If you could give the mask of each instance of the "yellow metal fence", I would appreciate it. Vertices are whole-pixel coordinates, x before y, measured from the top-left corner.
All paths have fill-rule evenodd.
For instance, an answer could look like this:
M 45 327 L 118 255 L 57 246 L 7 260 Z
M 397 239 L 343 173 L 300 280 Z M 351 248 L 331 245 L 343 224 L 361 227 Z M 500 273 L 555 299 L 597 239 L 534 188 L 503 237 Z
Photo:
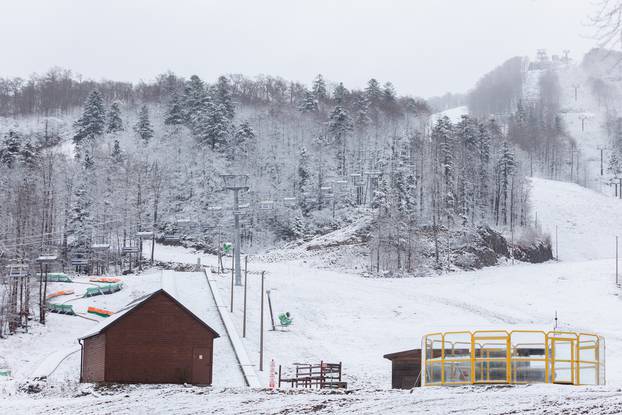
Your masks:
M 551 383 L 581 385 L 601 385 L 605 383 L 605 339 L 595 334 L 555 331 L 551 332 L 523 330 L 506 331 L 498 330 L 480 330 L 437 333 L 431 333 L 422 338 L 422 368 L 424 385 L 452 385 L 501 383 L 510 384 Z

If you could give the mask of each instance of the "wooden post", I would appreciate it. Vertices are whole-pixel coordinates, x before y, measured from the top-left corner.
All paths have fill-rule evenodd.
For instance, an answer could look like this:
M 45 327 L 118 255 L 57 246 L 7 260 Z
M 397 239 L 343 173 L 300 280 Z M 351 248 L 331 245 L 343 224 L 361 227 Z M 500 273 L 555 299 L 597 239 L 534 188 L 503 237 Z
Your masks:
M 619 257 L 618 250 L 619 243 L 618 245 L 618 236 L 616 236 L 616 274 L 616 285 L 619 285 L 618 268 L 619 268 L 618 261 Z
M 243 338 L 247 337 L 246 336 L 247 311 L 247 286 L 248 288 L 247 281 L 247 272 L 248 256 L 245 256 L 244 282 L 244 288 L 243 309 Z
M 260 325 L 260 355 L 259 370 L 263 372 L 263 355 L 264 349 L 263 351 L 264 345 L 264 291 L 265 271 L 262 271 L 261 278 L 261 302 Z
M 230 304 L 230 312 L 233 313 L 234 290 L 234 255 L 232 255 L 231 270 L 231 285 Z M 236 248 L 233 248 L 232 253 L 233 254 L 235 249 Z
M 150 262 L 151 266 L 153 266 L 154 260 L 155 239 L 155 232 L 154 230 L 152 237 L 151 254 Z

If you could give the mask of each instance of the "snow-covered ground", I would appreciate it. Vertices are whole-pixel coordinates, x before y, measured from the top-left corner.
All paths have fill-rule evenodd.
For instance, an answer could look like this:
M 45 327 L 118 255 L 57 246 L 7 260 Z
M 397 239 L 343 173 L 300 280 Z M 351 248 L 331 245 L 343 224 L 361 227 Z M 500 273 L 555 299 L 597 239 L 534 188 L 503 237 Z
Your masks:
M 76 384 L 78 364 L 70 358 L 61 364 L 42 393 L 30 395 L 16 390 L 16 386 L 0 385 L 0 413 L 148 413 L 369 413 L 618 413 L 622 411 L 622 352 L 622 335 L 619 330 L 620 289 L 615 286 L 614 235 L 622 230 L 622 220 L 615 215 L 622 202 L 572 184 L 533 179 L 532 205 L 544 230 L 558 226 L 560 262 L 508 265 L 429 278 L 395 279 L 364 278 L 356 273 L 311 268 L 303 259 L 275 262 L 249 259 L 247 336 L 243 341 L 251 361 L 258 362 L 260 295 L 260 271 L 266 271 L 266 289 L 270 289 L 275 314 L 289 310 L 295 322 L 287 331 L 267 331 L 265 338 L 265 368 L 269 368 L 271 358 L 286 368 L 296 362 L 341 361 L 351 393 L 270 392 L 239 387 L 223 388 L 215 379 L 227 377 L 230 385 L 240 384 L 239 372 L 214 367 L 215 386 L 211 389 L 176 386 L 133 386 L 110 390 Z M 390 390 L 390 362 L 382 358 L 383 354 L 418 347 L 423 333 L 446 330 L 505 329 L 553 329 L 556 311 L 561 329 L 600 333 L 607 339 L 607 387 L 570 387 L 566 386 L 419 388 L 412 393 Z M 93 323 L 79 318 L 53 315 L 45 328 L 35 327 L 32 334 L 19 335 L 0 342 L 0 355 L 6 356 L 18 379 L 27 379 L 38 362 L 60 349 L 75 346 L 75 338 Z M 110 309 L 163 284 L 159 271 L 123 278 L 128 288 L 117 294 L 100 297 Z M 211 303 L 197 274 L 169 273 L 177 291 L 185 291 L 201 308 Z M 180 248 L 156 245 L 157 259 L 195 264 L 198 255 L 203 264 L 216 265 L 215 257 Z M 235 287 L 233 320 L 240 335 L 242 330 L 243 287 Z M 230 298 L 230 277 L 226 275 L 211 275 L 222 298 Z M 267 369 L 259 376 L 267 383 Z M 270 329 L 269 317 L 265 319 L 266 329 Z
M 442 111 L 431 115 L 430 120 L 432 126 L 439 119 L 445 116 L 449 118 L 452 123 L 456 123 L 460 122 L 463 115 L 468 115 L 468 110 L 467 106 L 459 106 Z

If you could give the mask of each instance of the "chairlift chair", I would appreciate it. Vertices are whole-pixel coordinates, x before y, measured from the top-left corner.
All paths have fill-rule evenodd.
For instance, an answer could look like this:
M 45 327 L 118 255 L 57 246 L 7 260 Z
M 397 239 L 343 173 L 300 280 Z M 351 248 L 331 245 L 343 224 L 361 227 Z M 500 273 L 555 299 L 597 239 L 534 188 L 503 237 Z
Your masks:
M 284 206 L 295 206 L 296 202 L 296 198 L 294 197 L 285 197 L 284 196 L 283 201 Z

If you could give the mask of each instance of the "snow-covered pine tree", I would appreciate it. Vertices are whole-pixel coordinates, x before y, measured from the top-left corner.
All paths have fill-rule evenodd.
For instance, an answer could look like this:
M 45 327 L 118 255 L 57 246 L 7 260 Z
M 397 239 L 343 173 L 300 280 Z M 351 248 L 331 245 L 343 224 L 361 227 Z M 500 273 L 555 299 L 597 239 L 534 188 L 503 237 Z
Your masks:
M 20 135 L 16 132 L 11 130 L 5 136 L 2 142 L 0 149 L 0 164 L 12 168 L 18 159 L 20 153 L 21 147 L 21 139 Z
M 382 94 L 382 107 L 384 111 L 389 117 L 393 117 L 399 115 L 399 107 L 397 101 L 397 95 L 394 87 L 391 82 L 387 82 L 383 85 Z
M 194 125 L 196 117 L 200 116 L 199 113 L 204 111 L 205 102 L 208 98 L 205 86 L 202 80 L 196 75 L 192 75 L 185 85 L 183 97 L 181 101 L 183 109 L 184 122 L 192 129 Z
M 345 105 L 349 92 L 341 81 L 335 88 L 333 94 L 335 102 L 338 105 Z
M 32 168 L 36 167 L 39 162 L 39 155 L 36 148 L 29 139 L 22 146 L 20 150 L 19 157 L 21 163 L 27 167 Z
M 209 97 L 205 97 L 201 103 L 200 107 L 196 109 L 191 121 L 191 131 L 198 142 L 209 145 L 212 151 L 225 151 L 228 144 L 228 139 L 231 134 L 232 126 L 231 122 L 227 115 L 227 108 L 222 104 L 214 104 Z
M 306 90 L 302 101 L 297 108 L 303 113 L 316 113 L 319 111 L 318 102 L 315 97 L 313 93 L 307 90 Z
M 170 99 L 168 103 L 164 121 L 164 125 L 169 125 L 176 126 L 184 124 L 184 111 L 181 99 L 175 92 Z
M 226 117 L 230 120 L 234 119 L 235 112 L 235 108 L 232 97 L 231 88 L 228 78 L 224 76 L 220 76 L 215 87 L 214 99 L 215 103 L 224 106 Z
M 382 104 L 383 94 L 380 84 L 374 77 L 368 81 L 367 87 L 365 89 L 365 95 L 369 104 L 368 111 L 368 115 L 373 122 L 377 124 L 379 120 L 379 110 Z
M 478 217 L 482 224 L 486 222 L 486 215 L 488 214 L 487 207 L 489 206 L 490 196 L 490 162 L 491 140 L 490 127 L 480 122 L 479 127 L 478 141 L 477 145 L 478 163 L 477 167 L 479 184 L 478 185 L 477 203 Z
M 82 116 L 74 123 L 75 133 L 73 140 L 76 145 L 80 145 L 85 139 L 93 140 L 97 137 L 104 133 L 106 117 L 103 98 L 101 94 L 98 90 L 93 90 L 88 96 L 85 103 Z
M 338 174 L 342 176 L 346 175 L 346 163 L 347 141 L 347 136 L 353 129 L 353 125 L 349 115 L 345 109 L 338 104 L 331 113 L 329 117 L 328 126 L 329 132 L 332 136 L 337 149 L 337 154 L 336 154 L 338 169 Z
M 508 194 L 511 178 L 514 173 L 517 166 L 514 153 L 512 147 L 507 141 L 502 142 L 499 158 L 496 167 L 496 173 L 498 184 L 498 202 L 496 208 L 496 214 L 497 226 L 500 220 L 503 225 L 507 225 L 508 213 Z
M 121 117 L 120 103 L 116 101 L 111 104 L 108 114 L 106 133 L 116 133 L 120 132 L 124 130 L 123 121 Z
M 94 226 L 93 222 L 94 218 L 93 212 L 94 202 L 92 195 L 95 171 L 95 164 L 89 152 L 85 151 L 81 167 L 81 171 L 77 178 L 78 183 L 74 191 L 70 217 L 67 234 L 72 240 L 69 246 L 73 252 L 89 252 L 91 249 Z
M 146 144 L 152 139 L 154 135 L 154 131 L 151 125 L 149 117 L 149 112 L 147 106 L 143 105 L 139 111 L 138 120 L 134 127 L 134 131 L 135 131 L 138 137 L 142 142 Z
M 255 139 L 256 135 L 253 129 L 247 120 L 244 120 L 238 127 L 235 132 L 233 143 L 233 148 L 232 159 L 245 159 L 249 156 L 249 151 L 255 147 Z
M 452 223 L 455 210 L 455 200 L 454 179 L 455 175 L 454 154 L 454 133 L 452 124 L 449 117 L 445 116 L 438 119 L 432 130 L 431 136 L 432 140 L 436 147 L 437 156 L 440 164 L 442 181 L 443 209 L 449 225 Z
M 120 163 L 123 159 L 123 155 L 122 151 L 120 147 L 120 143 L 118 139 L 114 140 L 113 148 L 111 154 L 111 160 L 115 163 Z
M 363 131 L 370 125 L 372 120 L 369 115 L 369 102 L 365 95 L 362 94 L 358 96 L 355 105 L 355 111 L 356 111 L 354 123 L 358 131 Z
M 619 151 L 615 148 L 611 153 L 608 162 L 607 168 L 607 172 L 615 177 L 620 177 L 622 170 L 622 164 L 620 160 Z
M 327 90 L 326 83 L 322 75 L 318 74 L 314 80 L 312 86 L 312 94 L 316 101 L 320 102 L 324 102 L 327 98 L 328 95 Z

